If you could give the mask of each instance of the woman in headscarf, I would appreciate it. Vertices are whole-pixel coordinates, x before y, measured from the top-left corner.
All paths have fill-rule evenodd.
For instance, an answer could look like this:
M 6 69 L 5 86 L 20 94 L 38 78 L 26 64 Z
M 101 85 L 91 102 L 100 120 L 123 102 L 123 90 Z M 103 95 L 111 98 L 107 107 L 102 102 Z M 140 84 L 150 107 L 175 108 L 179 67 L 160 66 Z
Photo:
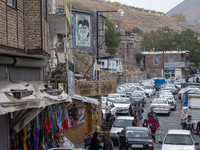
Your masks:
M 89 150 L 100 150 L 98 149 L 103 147 L 100 145 L 100 143 L 98 137 L 99 132 L 94 132 L 94 134 L 91 140 L 91 142 Z

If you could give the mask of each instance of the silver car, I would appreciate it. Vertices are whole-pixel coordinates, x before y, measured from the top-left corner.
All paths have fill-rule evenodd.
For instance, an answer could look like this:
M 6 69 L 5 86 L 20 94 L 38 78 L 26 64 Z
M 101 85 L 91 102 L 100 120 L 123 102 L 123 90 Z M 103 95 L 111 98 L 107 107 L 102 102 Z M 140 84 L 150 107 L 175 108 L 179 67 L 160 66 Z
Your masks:
M 114 143 L 118 143 L 118 137 L 119 139 L 118 133 L 122 131 L 122 129 L 124 129 L 126 127 L 132 127 L 132 122 L 134 119 L 134 117 L 128 116 L 118 116 L 115 120 L 112 127 L 110 131 L 110 136 L 112 140 Z
M 122 98 L 116 98 L 113 102 L 114 105 L 117 109 L 117 113 L 120 114 L 125 114 L 129 115 L 130 113 L 130 107 L 131 103 L 129 98 L 125 98 L 121 97 Z
M 166 114 L 169 115 L 170 113 L 170 106 L 167 100 L 163 98 L 155 98 L 151 103 L 150 108 L 153 107 L 154 107 L 154 112 L 162 114 Z
M 162 98 L 165 98 L 168 102 L 170 105 L 170 109 L 172 110 L 176 110 L 176 107 L 177 105 L 173 95 L 168 94 L 164 94 L 159 96 Z

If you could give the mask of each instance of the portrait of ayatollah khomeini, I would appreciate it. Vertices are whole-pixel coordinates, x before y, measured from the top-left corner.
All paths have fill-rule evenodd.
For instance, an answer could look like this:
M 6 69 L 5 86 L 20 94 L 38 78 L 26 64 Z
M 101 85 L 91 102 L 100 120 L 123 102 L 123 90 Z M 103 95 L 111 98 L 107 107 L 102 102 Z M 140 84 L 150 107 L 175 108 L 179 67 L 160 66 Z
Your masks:
M 88 19 L 85 18 L 85 16 L 80 16 L 77 21 L 77 27 L 76 31 L 77 35 L 76 33 L 77 37 L 77 44 L 75 45 L 79 46 L 83 46 L 88 47 L 90 46 L 90 24 L 88 20 Z

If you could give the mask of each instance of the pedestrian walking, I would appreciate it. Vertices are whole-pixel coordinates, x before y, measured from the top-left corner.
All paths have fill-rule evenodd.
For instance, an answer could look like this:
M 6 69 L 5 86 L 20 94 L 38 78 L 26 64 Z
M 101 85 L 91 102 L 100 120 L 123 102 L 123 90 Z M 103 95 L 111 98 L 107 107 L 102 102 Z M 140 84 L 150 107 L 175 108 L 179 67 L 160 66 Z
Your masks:
M 120 150 L 128 150 L 129 149 L 128 146 L 128 142 L 126 136 L 126 132 L 124 128 L 121 132 L 121 134 L 119 136 Z
M 140 121 L 142 118 L 142 110 L 143 108 L 140 102 L 136 102 L 136 114 L 138 117 Z
M 132 126 L 139 126 L 139 120 L 138 116 L 134 116 L 134 120 L 132 122 Z
M 151 107 L 150 110 L 149 114 L 148 112 L 147 118 L 151 117 L 153 113 L 155 113 L 156 118 L 157 117 L 157 113 L 154 112 L 154 111 L 154 107 Z
M 154 139 L 154 143 L 156 140 L 155 139 L 155 135 L 157 128 L 158 120 L 155 114 L 155 111 L 154 113 L 153 111 L 152 116 L 149 117 L 148 122 L 149 125 L 151 130 L 153 141 Z
M 90 145 L 89 150 L 100 150 L 98 149 L 103 148 L 100 144 L 100 142 L 98 138 L 99 132 L 94 132 L 94 134 L 91 140 L 91 144 Z
M 135 116 L 136 114 L 136 110 L 135 103 L 133 102 L 130 107 L 130 114 L 131 116 Z
M 108 122 L 108 120 L 111 116 L 111 112 L 110 111 L 111 109 L 109 105 L 108 106 L 108 102 L 106 102 L 105 109 L 106 118 L 106 122 Z
M 185 129 L 185 121 L 187 120 L 188 116 L 186 109 L 185 108 L 181 114 L 181 121 L 182 129 Z
M 192 133 L 194 129 L 193 121 L 192 123 L 191 119 L 192 121 L 192 116 L 190 115 L 188 115 L 188 117 L 186 121 L 185 122 L 185 128 L 186 130 L 190 130 Z
M 196 83 L 199 83 L 199 79 L 197 75 L 196 79 Z
M 196 130 L 197 136 L 198 134 L 200 138 L 200 121 L 197 123 Z
M 113 148 L 113 143 L 109 135 L 109 131 L 105 131 L 103 137 L 103 144 L 104 142 L 103 146 L 103 150 L 112 150 Z
M 142 125 L 144 127 L 148 127 L 148 120 L 146 119 L 144 119 L 144 121 Z

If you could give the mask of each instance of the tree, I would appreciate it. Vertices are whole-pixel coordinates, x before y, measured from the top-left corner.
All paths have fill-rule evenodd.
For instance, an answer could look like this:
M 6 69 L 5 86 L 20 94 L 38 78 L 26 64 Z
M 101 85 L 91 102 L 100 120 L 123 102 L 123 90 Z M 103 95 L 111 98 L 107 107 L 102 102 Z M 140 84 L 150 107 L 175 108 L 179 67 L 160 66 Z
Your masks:
M 107 52 L 111 54 L 115 54 L 117 50 L 116 49 L 119 45 L 121 40 L 120 36 L 120 32 L 116 30 L 115 26 L 115 22 L 108 19 L 106 19 L 106 34 L 105 32 L 106 36 L 106 40 L 105 43 L 107 47 Z
M 186 16 L 182 14 L 174 14 L 172 15 L 171 16 L 171 17 L 176 19 L 177 20 L 181 22 L 187 23 Z
M 176 32 L 172 30 L 167 27 L 162 27 L 164 28 L 161 28 L 156 31 L 152 31 L 149 33 L 142 34 L 144 35 L 143 36 L 141 44 L 142 50 L 149 51 L 160 51 L 164 50 L 165 51 L 185 50 L 189 51 L 189 60 L 195 64 L 197 66 L 199 66 L 200 62 L 200 41 L 198 40 L 199 36 L 199 34 L 194 32 L 191 30 L 182 31 L 181 33 Z

